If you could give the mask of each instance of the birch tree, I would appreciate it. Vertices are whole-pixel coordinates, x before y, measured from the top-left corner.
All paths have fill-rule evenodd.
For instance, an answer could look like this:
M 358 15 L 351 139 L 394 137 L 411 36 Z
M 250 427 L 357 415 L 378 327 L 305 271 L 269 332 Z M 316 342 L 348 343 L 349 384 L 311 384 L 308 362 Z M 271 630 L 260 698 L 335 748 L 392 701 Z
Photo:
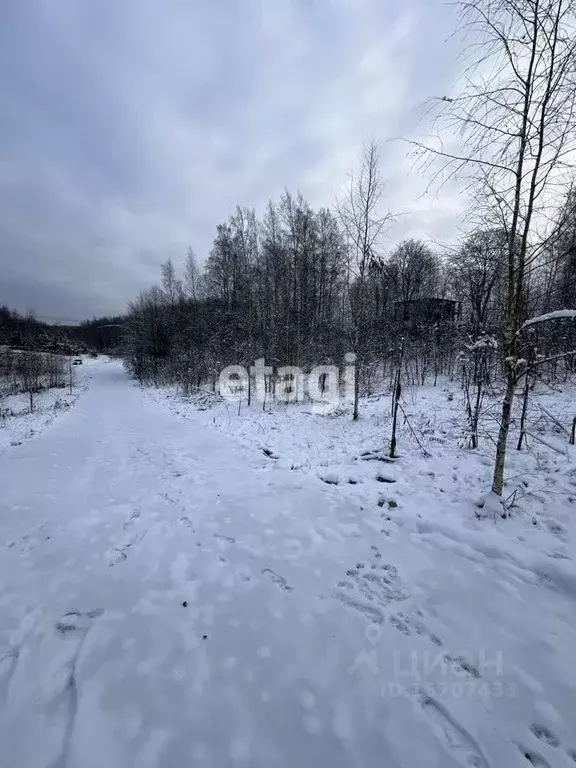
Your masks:
M 505 288 L 503 322 L 505 377 L 492 486 L 493 493 L 501 495 L 503 487 L 506 452 L 518 375 L 519 330 L 525 317 L 525 292 L 530 273 L 538 268 L 541 256 L 554 229 L 554 216 L 559 196 L 566 187 L 574 160 L 576 124 L 576 31 L 575 18 L 576 0 L 465 0 L 459 4 L 463 28 L 469 36 L 471 61 L 464 72 L 462 89 L 454 95 L 438 98 L 440 136 L 437 144 L 412 143 L 417 150 L 440 159 L 439 177 L 458 177 L 467 179 L 475 193 L 475 210 L 481 213 L 485 223 L 503 230 L 507 236 L 504 256 Z M 446 143 L 446 130 L 450 132 L 451 143 Z
M 367 350 L 369 290 L 367 285 L 371 265 L 376 261 L 383 231 L 393 218 L 391 213 L 382 213 L 381 208 L 384 191 L 384 183 L 380 173 L 378 148 L 374 141 L 363 147 L 360 169 L 357 175 L 352 175 L 346 197 L 338 205 L 338 214 L 349 245 L 349 293 L 351 309 L 352 333 L 351 340 L 357 363 L 354 392 L 353 419 L 357 421 L 359 413 L 359 382 Z
M 200 296 L 200 288 L 201 274 L 197 264 L 195 255 L 193 249 L 190 247 L 187 252 L 184 270 L 184 289 L 187 297 L 193 300 L 197 300 Z

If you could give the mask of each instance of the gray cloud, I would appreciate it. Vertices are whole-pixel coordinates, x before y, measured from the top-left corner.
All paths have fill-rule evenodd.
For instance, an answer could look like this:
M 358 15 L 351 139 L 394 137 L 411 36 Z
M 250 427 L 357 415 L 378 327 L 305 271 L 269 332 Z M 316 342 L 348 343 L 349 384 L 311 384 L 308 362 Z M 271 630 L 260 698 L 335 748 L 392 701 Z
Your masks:
M 26 3 L 3 3 L 0 10 L 0 301 L 23 310 L 33 308 L 41 315 L 73 319 L 121 311 L 129 299 L 158 278 L 158 265 L 170 255 L 179 262 L 191 244 L 201 258 L 207 254 L 217 223 L 225 219 L 237 203 L 261 208 L 268 198 L 278 196 L 284 188 L 299 189 L 314 205 L 330 204 L 357 161 L 361 142 L 369 135 L 381 140 L 391 207 L 410 212 L 389 236 L 394 239 L 406 233 L 450 238 L 461 204 L 453 189 L 438 201 L 421 197 L 422 179 L 412 171 L 401 145 L 386 142 L 390 137 L 414 131 L 418 104 L 429 95 L 443 91 L 455 69 L 453 47 L 443 44 L 454 23 L 451 10 L 436 0 L 272 0 L 223 1 L 155 0 L 30 0 Z

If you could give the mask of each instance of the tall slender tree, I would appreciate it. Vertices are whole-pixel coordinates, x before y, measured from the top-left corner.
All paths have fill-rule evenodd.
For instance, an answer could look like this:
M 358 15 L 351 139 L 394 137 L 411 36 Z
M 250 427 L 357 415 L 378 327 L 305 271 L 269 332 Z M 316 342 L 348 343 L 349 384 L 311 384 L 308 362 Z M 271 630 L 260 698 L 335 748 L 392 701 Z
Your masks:
M 357 364 L 357 374 L 355 380 L 353 419 L 357 421 L 359 414 L 359 396 L 360 378 L 366 361 L 368 326 L 368 279 L 371 266 L 378 257 L 382 234 L 393 218 L 391 212 L 383 213 L 381 209 L 384 195 L 384 183 L 380 173 L 378 148 L 375 142 L 364 145 L 359 172 L 351 177 L 346 197 L 338 203 L 338 211 L 341 224 L 348 240 L 349 254 L 348 266 L 349 274 L 349 291 L 352 325 L 352 334 L 351 341 Z
M 493 492 L 500 495 L 503 488 L 506 451 L 512 415 L 512 407 L 518 378 L 519 334 L 525 315 L 527 282 L 554 230 L 551 220 L 561 190 L 568 182 L 568 173 L 574 161 L 576 130 L 576 47 L 575 0 L 463 0 L 460 4 L 463 27 L 471 39 L 471 56 L 475 58 L 465 71 L 463 88 L 453 95 L 439 98 L 441 128 L 463 137 L 461 145 L 452 150 L 443 143 L 433 145 L 411 142 L 417 149 L 442 160 L 440 172 L 467 177 L 475 191 L 476 211 L 506 233 L 503 333 L 506 370 L 492 487 Z

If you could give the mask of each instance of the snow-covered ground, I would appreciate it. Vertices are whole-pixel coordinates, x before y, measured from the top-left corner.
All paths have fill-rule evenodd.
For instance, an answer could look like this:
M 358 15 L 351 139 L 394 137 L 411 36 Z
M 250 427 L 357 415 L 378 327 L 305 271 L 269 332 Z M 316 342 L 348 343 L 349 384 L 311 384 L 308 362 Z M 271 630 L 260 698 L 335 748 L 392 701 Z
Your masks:
M 30 411 L 30 398 L 28 393 L 6 394 L 2 392 L 2 383 L 0 379 L 0 453 L 9 446 L 15 446 L 41 433 L 46 426 L 69 409 L 86 388 L 89 382 L 93 365 L 100 363 L 84 355 L 82 366 L 73 366 L 73 387 L 71 393 L 68 381 L 65 387 L 45 389 L 33 395 L 33 412 Z
M 528 451 L 509 454 L 507 497 L 517 491 L 510 519 L 479 517 L 475 502 L 490 483 L 490 438 L 484 434 L 479 452 L 465 451 L 458 390 L 449 401 L 447 386 L 408 392 L 404 407 L 416 435 L 431 456 L 425 457 L 407 428 L 402 428 L 397 462 L 379 461 L 389 436 L 389 398 L 364 401 L 361 421 L 352 425 L 347 415 L 317 416 L 302 405 L 272 410 L 221 405 L 202 411 L 165 391 L 143 390 L 130 381 L 119 363 L 92 364 L 89 389 L 39 436 L 0 452 L 0 765 L 12 768 L 84 767 L 279 766 L 446 767 L 570 766 L 576 761 L 576 668 L 576 566 L 573 559 L 576 494 L 575 453 L 540 406 L 569 424 L 574 392 L 541 393 L 535 400 Z

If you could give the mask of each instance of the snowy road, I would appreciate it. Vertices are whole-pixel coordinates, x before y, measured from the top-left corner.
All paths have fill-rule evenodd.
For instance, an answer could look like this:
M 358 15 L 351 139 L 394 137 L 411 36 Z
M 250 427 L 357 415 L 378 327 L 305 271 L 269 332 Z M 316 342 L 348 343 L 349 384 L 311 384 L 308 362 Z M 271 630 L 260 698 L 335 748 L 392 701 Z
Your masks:
M 320 766 L 470 768 L 574 765 L 576 690 L 576 576 L 553 561 L 547 572 L 491 547 L 477 546 L 424 525 L 417 529 L 374 508 L 363 508 L 354 497 L 297 471 L 270 468 L 270 460 L 194 420 L 179 418 L 147 397 L 114 362 L 93 365 L 91 387 L 40 436 L 0 455 L 0 762 L 1 768 L 165 768 L 234 766 L 304 768 Z

